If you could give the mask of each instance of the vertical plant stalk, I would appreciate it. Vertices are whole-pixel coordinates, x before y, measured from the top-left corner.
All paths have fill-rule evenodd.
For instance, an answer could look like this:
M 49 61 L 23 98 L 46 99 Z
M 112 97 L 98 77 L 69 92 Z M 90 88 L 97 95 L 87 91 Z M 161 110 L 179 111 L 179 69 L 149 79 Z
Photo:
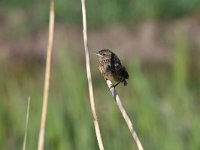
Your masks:
M 26 117 L 25 130 L 24 138 L 23 145 L 23 146 L 22 150 L 26 150 L 26 144 L 27 136 L 28 124 L 29 116 L 30 102 L 30 97 L 29 95 L 28 100 L 27 110 Z
M 54 27 L 55 14 L 54 9 L 54 0 L 52 0 L 50 1 L 50 5 L 49 28 L 49 34 L 48 39 L 47 56 L 46 61 L 45 78 L 44 86 L 43 99 L 43 104 L 41 118 L 41 122 L 39 135 L 38 144 L 38 150 L 43 150 L 44 148 L 44 142 L 45 130 L 46 118 L 48 102 L 49 89 L 50 81 L 51 63 L 52 50 L 53 46 Z
M 113 97 L 117 104 L 121 112 L 123 117 L 124 117 L 126 124 L 127 124 L 130 131 L 135 142 L 137 146 L 138 150 L 143 150 L 143 147 L 138 137 L 136 132 L 130 119 L 126 111 L 123 106 L 119 97 L 114 87 L 113 86 L 111 81 L 110 80 L 106 80 L 107 85 L 109 88 L 111 92 Z
M 104 150 L 104 148 L 102 140 L 100 131 L 98 121 L 96 112 L 95 107 L 94 97 L 93 93 L 93 89 L 91 76 L 90 65 L 89 52 L 88 48 L 87 35 L 87 28 L 86 13 L 85 0 L 81 0 L 82 8 L 83 25 L 83 35 L 84 45 L 86 61 L 86 68 L 88 83 L 89 89 L 89 93 L 91 108 L 93 116 L 93 121 L 95 128 L 96 135 L 98 143 L 100 150 Z

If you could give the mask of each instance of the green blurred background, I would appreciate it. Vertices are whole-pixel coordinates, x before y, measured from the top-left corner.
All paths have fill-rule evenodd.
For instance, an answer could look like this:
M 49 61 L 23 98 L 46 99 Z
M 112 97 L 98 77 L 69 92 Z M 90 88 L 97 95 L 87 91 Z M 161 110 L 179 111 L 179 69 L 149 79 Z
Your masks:
M 94 52 L 107 47 L 117 53 L 129 71 L 130 77 L 128 81 L 128 86 L 118 85 L 117 90 L 142 142 L 145 149 L 152 150 L 200 150 L 200 144 L 200 77 L 200 4 L 200 0 L 153 0 L 149 1 L 143 0 L 101 0 L 97 1 L 87 0 L 88 33 L 94 91 L 97 111 L 104 144 L 106 150 L 137 149 L 130 133 L 106 85 L 97 68 L 97 60 Z M 38 136 L 40 124 L 40 118 L 42 107 L 43 88 L 46 52 L 48 33 L 49 1 L 1 0 L 0 5 L 0 129 L 0 149 L 11 150 L 21 149 L 23 141 L 28 96 L 31 97 L 29 124 L 28 129 L 27 150 L 37 149 Z M 93 124 L 89 101 L 82 36 L 81 2 L 76 0 L 72 1 L 55 0 L 56 12 L 55 36 L 52 66 L 52 71 L 46 129 L 45 144 L 45 150 L 98 150 Z

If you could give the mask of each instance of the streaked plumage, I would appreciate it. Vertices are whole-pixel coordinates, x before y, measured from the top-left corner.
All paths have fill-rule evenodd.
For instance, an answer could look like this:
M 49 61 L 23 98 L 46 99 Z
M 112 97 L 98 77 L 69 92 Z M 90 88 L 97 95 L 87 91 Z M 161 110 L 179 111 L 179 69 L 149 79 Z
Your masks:
M 128 85 L 127 84 L 126 78 L 127 80 L 129 77 L 129 75 L 125 67 L 122 65 L 120 60 L 116 54 L 111 51 L 107 49 L 103 49 L 96 53 L 96 54 L 98 57 L 99 63 L 99 67 L 98 67 L 101 73 L 104 77 L 104 78 L 112 81 L 116 81 L 119 82 L 115 85 L 113 86 L 117 86 L 120 82 L 124 83 L 124 85 Z

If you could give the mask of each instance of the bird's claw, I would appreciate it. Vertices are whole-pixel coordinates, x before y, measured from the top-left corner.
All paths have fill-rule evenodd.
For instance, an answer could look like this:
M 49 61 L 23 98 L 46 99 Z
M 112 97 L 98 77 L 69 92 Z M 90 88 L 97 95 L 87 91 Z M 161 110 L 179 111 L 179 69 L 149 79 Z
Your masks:
M 115 85 L 111 85 L 111 87 L 109 89 L 115 88 Z

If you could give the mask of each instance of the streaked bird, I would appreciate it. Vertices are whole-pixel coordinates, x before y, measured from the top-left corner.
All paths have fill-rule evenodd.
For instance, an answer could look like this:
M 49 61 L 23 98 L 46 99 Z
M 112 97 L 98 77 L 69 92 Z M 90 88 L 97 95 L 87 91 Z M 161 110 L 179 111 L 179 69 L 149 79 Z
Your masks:
M 103 76 L 106 80 L 116 81 L 117 83 L 112 87 L 116 87 L 119 83 L 123 83 L 125 87 L 127 84 L 126 78 L 127 80 L 129 77 L 129 75 L 125 67 L 122 65 L 120 60 L 117 55 L 108 49 L 104 49 L 99 51 L 96 54 L 98 57 L 99 64 L 98 65 L 99 70 Z

